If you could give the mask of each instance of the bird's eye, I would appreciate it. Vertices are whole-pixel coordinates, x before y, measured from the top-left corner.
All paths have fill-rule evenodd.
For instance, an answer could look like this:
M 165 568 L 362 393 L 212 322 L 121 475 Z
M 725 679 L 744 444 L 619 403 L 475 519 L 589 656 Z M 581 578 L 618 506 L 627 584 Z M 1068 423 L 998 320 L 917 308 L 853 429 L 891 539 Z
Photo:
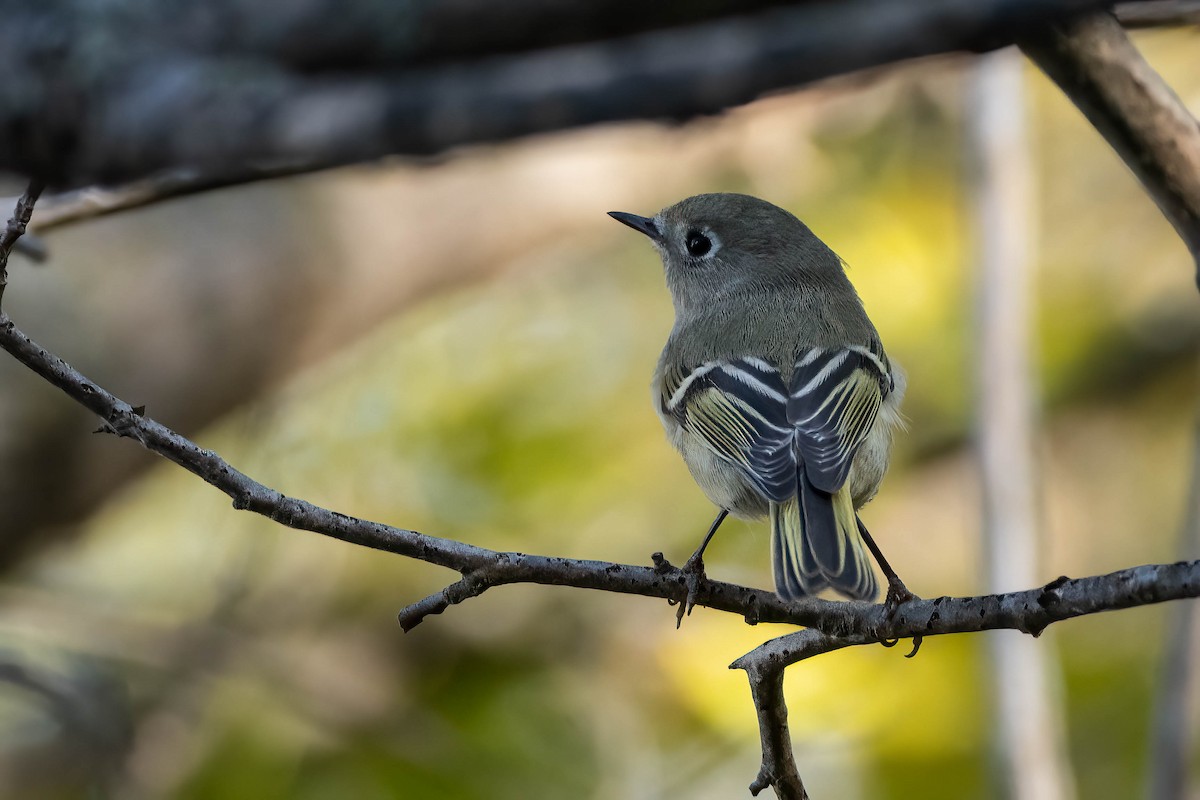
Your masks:
M 689 254 L 695 257 L 701 257 L 708 253 L 712 247 L 712 241 L 708 236 L 697 230 L 692 230 L 687 233 L 685 241 L 685 245 Z

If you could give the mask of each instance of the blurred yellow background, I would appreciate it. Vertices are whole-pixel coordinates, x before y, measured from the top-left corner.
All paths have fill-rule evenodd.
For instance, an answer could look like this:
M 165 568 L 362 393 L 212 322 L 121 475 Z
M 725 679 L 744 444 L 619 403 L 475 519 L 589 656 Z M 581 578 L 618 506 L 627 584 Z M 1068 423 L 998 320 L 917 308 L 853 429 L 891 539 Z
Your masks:
M 434 167 L 389 163 L 232 190 L 76 226 L 48 236 L 53 261 L 41 270 L 15 270 L 7 302 L 16 322 L 53 346 L 57 327 L 88 333 L 92 305 L 151 307 L 165 261 L 224 276 L 211 305 L 295 304 L 294 348 L 285 363 L 262 359 L 269 381 L 194 438 L 265 484 L 339 511 L 493 548 L 645 564 L 656 549 L 681 564 L 714 514 L 663 437 L 649 400 L 649 376 L 672 319 L 656 253 L 604 215 L 611 209 L 650 214 L 684 196 L 707 191 L 746 191 L 791 209 L 841 255 L 891 355 L 909 371 L 908 434 L 901 437 L 892 472 L 863 518 L 911 589 L 923 596 L 981 593 L 979 494 L 971 453 L 974 232 L 963 140 L 972 58 L 931 59 L 766 99 L 723 116 L 673 128 L 647 124 L 603 127 L 462 152 Z M 528 585 L 497 588 L 401 634 L 394 613 L 457 577 L 441 569 L 291 530 L 231 509 L 227 499 L 175 466 L 161 462 L 107 498 L 77 533 L 25 560 L 0 583 L 0 661 L 29 678 L 0 684 L 0 783 L 6 796 L 79 797 L 100 786 L 120 797 L 724 798 L 745 796 L 759 760 L 756 722 L 744 675 L 727 664 L 785 626 L 755 626 L 700 607 L 676 632 L 673 608 L 648 599 Z M 1105 572 L 1141 563 L 1175 561 L 1194 417 L 1200 317 L 1188 252 L 1115 155 L 1046 78 L 1026 68 L 1037 199 L 1037 355 L 1041 413 L 1042 580 Z M 879 646 L 842 651 L 791 668 L 786 682 L 797 761 L 816 798 L 998 797 L 987 748 L 991 722 L 983 635 L 929 639 L 915 660 Z M 1152 607 L 1060 623 L 1040 639 L 1063 665 L 1070 750 L 1081 797 L 1133 797 L 1141 787 L 1165 608 Z M 150 375 L 173 369 L 200 389 L 239 378 L 169 357 L 205 334 L 201 312 L 194 326 L 164 319 L 169 336 L 146 323 L 116 354 L 126 371 L 88 376 L 157 417 Z M 707 553 L 710 576 L 769 587 L 767 526 L 730 522 Z M 1200 109 L 1195 31 L 1140 34 L 1137 43 L 1193 110 Z M 241 285 L 260 262 L 280 262 L 317 290 L 246 297 Z M 231 353 L 270 332 L 250 329 L 223 345 Z M 87 371 L 91 352 L 59 351 Z M 103 453 L 135 446 L 100 436 Z M 102 334 L 88 348 L 115 349 Z

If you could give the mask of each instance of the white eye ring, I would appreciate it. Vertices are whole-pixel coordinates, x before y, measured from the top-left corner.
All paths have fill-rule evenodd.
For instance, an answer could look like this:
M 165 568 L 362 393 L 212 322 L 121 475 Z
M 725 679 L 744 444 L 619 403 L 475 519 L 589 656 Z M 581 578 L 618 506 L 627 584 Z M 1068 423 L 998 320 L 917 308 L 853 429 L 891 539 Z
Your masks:
M 706 228 L 689 228 L 686 232 L 684 238 L 684 249 L 691 257 L 699 259 L 707 259 L 712 257 L 720 247 L 720 241 L 712 231 Z

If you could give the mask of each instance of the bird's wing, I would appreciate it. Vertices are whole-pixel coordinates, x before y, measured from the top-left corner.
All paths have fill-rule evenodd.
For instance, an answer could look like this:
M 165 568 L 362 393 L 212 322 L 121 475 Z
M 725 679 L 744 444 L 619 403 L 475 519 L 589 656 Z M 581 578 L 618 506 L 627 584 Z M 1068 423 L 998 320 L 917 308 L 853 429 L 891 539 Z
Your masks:
M 684 429 L 695 435 L 718 457 L 736 466 L 764 497 L 775 502 L 782 502 L 796 494 L 797 467 L 794 429 L 786 417 L 790 399 L 779 371 L 761 358 L 744 358 L 710 361 L 690 369 L 681 365 L 667 370 L 661 401 L 663 412 L 675 418 Z
M 879 346 L 855 346 L 839 348 L 809 348 L 798 355 L 790 383 L 786 414 L 787 423 L 796 430 L 796 444 L 809 481 L 820 491 L 832 494 L 842 487 L 848 475 L 855 453 L 871 429 L 884 397 L 894 388 L 885 355 Z

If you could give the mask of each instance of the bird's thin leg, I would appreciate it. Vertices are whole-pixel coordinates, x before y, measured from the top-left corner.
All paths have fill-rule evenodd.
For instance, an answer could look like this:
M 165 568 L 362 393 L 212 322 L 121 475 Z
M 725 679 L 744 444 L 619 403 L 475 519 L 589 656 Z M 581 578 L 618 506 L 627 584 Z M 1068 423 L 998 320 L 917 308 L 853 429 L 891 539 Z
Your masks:
M 703 554 L 720 526 L 728 515 L 729 510 L 722 508 L 710 527 L 702 542 L 685 564 L 685 568 L 699 569 L 702 574 L 703 571 Z
M 899 606 L 911 600 L 916 599 L 916 595 L 909 591 L 882 553 L 861 520 L 856 520 L 859 532 L 865 543 L 887 578 L 889 585 L 885 601 L 885 606 L 889 617 L 895 613 Z M 914 636 L 912 649 L 905 658 L 912 658 L 917 654 L 923 641 L 923 636 Z M 885 647 L 893 647 L 899 640 L 886 640 L 882 642 Z
M 885 603 L 890 611 L 894 611 L 898 606 L 915 598 L 914 594 L 910 592 L 886 559 L 861 520 L 857 520 L 858 531 L 889 582 Z
M 722 508 L 710 527 L 705 537 L 697 549 L 689 558 L 682 568 L 688 592 L 685 601 L 678 606 L 677 613 L 677 629 L 680 624 L 685 613 L 689 615 L 694 607 L 696 594 L 698 590 L 700 581 L 705 578 L 703 556 L 704 552 L 720 526 L 728 515 L 729 510 Z

